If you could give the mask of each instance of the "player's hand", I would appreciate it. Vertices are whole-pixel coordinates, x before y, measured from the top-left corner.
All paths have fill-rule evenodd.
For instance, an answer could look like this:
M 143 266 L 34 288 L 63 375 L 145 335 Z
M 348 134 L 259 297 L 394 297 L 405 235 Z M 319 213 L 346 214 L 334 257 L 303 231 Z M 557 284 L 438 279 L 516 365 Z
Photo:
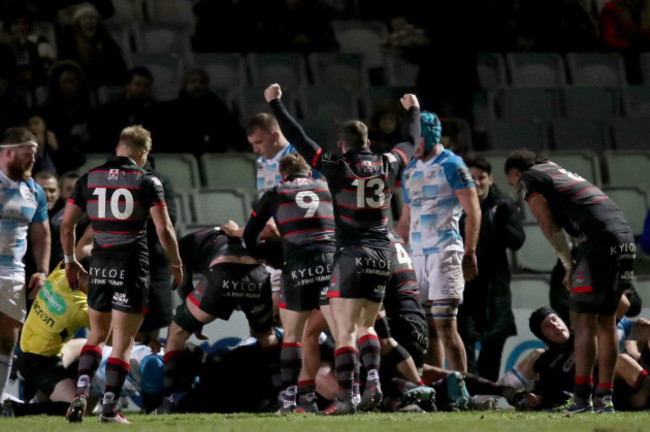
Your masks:
M 39 272 L 32 274 L 28 286 L 29 293 L 28 294 L 28 299 L 33 300 L 36 296 L 40 289 L 45 283 L 46 279 L 45 275 Z
M 417 98 L 414 94 L 404 94 L 400 100 L 401 103 L 403 107 L 407 110 L 408 110 L 412 107 L 420 107 L 419 102 Z
M 173 282 L 174 285 L 178 286 L 182 284 L 183 280 L 183 273 L 182 264 L 180 265 L 181 266 L 177 265 L 170 264 L 169 268 L 169 272 L 173 277 L 174 281 Z
M 267 102 L 271 102 L 272 100 L 279 99 L 282 97 L 282 91 L 280 85 L 276 83 L 274 83 L 267 87 L 264 92 L 264 95 Z
M 467 281 L 474 279 L 478 274 L 477 258 L 475 253 L 468 253 L 463 256 L 462 263 L 462 268 L 464 279 Z
M 88 273 L 86 272 L 78 261 L 73 261 L 73 262 L 65 264 L 65 270 L 66 278 L 71 289 L 74 290 L 79 290 L 79 275 Z
M 202 330 L 198 330 L 193 333 L 196 338 L 200 340 L 208 340 L 209 338 L 208 336 L 202 333 Z

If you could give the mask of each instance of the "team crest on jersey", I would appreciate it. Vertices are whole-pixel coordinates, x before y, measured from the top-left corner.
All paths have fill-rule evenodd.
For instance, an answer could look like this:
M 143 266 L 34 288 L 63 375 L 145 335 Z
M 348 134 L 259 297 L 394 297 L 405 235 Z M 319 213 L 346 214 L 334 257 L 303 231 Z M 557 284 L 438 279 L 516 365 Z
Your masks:
M 385 155 L 389 162 L 390 163 L 395 163 L 397 162 L 397 158 L 391 153 L 387 153 L 383 154 Z
M 108 176 L 108 180 L 118 180 L 119 178 L 119 169 L 110 169 L 109 172 Z
M 152 179 L 153 183 L 157 186 L 162 187 L 162 184 L 160 180 L 156 177 L 152 177 Z
M 362 169 L 366 171 L 372 171 L 372 162 L 370 161 L 362 161 Z

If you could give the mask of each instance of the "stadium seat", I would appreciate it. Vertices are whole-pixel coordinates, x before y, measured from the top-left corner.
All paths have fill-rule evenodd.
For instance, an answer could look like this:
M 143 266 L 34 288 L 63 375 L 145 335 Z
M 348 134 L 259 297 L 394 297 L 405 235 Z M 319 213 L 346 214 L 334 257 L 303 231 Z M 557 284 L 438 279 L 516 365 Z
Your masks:
M 177 216 L 176 217 L 176 227 L 181 227 L 194 222 L 194 216 L 191 212 L 190 205 L 189 193 L 183 190 L 175 190 L 174 196 L 172 197 L 175 203 L 176 207 Z M 182 231 L 182 229 L 177 229 L 177 231 Z
M 602 177 L 600 171 L 600 162 L 596 152 L 586 150 L 580 151 L 559 150 L 546 152 L 545 155 L 548 159 L 556 163 L 565 169 L 570 172 L 575 173 L 596 186 L 602 186 Z
M 589 119 L 570 119 L 560 118 L 553 121 L 550 126 L 551 127 L 553 148 L 560 151 L 571 150 L 591 150 L 600 152 L 612 149 L 612 143 L 609 131 L 609 123 L 605 121 Z
M 308 66 L 313 80 L 313 85 L 334 85 L 346 87 L 348 90 L 360 93 L 366 90 L 369 86 L 369 71 L 367 63 L 365 59 L 361 54 L 353 53 L 331 52 L 312 52 L 307 55 Z
M 135 44 L 135 53 L 158 54 L 176 54 L 180 56 L 184 56 L 191 51 L 190 43 L 191 29 L 190 25 L 186 23 L 163 22 L 141 21 L 137 21 L 132 24 L 132 32 Z
M 610 121 L 612 131 L 614 148 L 617 150 L 646 150 L 650 148 L 650 120 L 643 118 L 618 118 Z
M 571 84 L 588 85 L 597 85 L 621 88 L 627 84 L 624 61 L 620 53 L 612 52 L 568 52 L 565 57 Z
M 214 89 L 223 89 L 228 91 L 250 85 L 248 77 L 245 58 L 240 53 L 192 53 L 191 58 L 192 67 L 197 67 L 202 69 L 207 73 L 210 80 L 210 87 Z
M 184 63 L 178 56 L 171 54 L 142 54 L 136 53 L 131 56 L 131 67 L 140 66 L 148 68 L 152 73 L 154 80 L 152 86 L 152 93 L 154 98 L 158 101 L 167 101 L 175 98 L 178 94 L 181 83 L 181 77 Z
M 507 69 L 510 75 L 512 85 L 526 87 L 563 87 L 566 83 L 566 75 L 564 62 L 563 58 L 560 54 L 552 52 L 512 52 L 506 53 L 505 57 Z
M 645 218 L 647 214 L 648 206 L 648 201 L 647 192 L 642 189 L 634 187 L 618 187 L 604 186 L 603 190 L 616 204 L 625 216 L 635 236 L 640 236 L 643 230 Z
M 650 118 L 650 84 L 644 85 L 630 85 L 623 89 L 623 104 L 625 117 L 632 118 Z
M 156 171 L 169 177 L 175 189 L 188 191 L 201 186 L 198 163 L 195 156 L 189 153 L 157 153 L 152 156 L 154 160 Z
M 460 117 L 441 117 L 440 120 L 442 127 L 442 134 L 441 141 L 447 149 L 453 149 L 453 151 L 459 154 L 464 154 L 474 150 L 471 125 L 467 119 Z
M 257 194 L 256 176 L 257 170 L 257 156 L 253 153 L 203 153 L 200 158 L 200 165 L 203 175 L 205 188 L 241 188 L 252 198 L 256 198 Z
M 419 72 L 419 65 L 406 59 L 402 56 L 397 54 L 384 54 L 384 61 L 387 85 L 391 86 L 406 87 L 415 87 L 416 85 Z
M 519 274 L 513 274 L 511 279 L 510 288 L 512 295 L 512 305 L 513 309 L 529 309 L 533 310 L 543 306 L 548 306 L 550 301 L 549 295 L 550 287 L 550 278 L 545 275 Z
M 560 117 L 560 94 L 558 90 L 554 88 L 516 87 L 504 87 L 488 94 L 489 100 L 489 107 L 492 111 L 490 115 L 492 119 L 516 120 L 544 122 L 551 121 L 556 118 Z
M 494 90 L 508 85 L 507 78 L 506 66 L 504 57 L 500 53 L 494 52 L 481 52 L 477 54 L 477 72 L 480 88 L 487 91 Z
M 372 20 L 340 19 L 334 19 L 330 24 L 335 38 L 339 45 L 339 51 L 343 53 L 351 53 L 364 55 L 369 68 L 383 68 L 382 47 L 382 43 L 386 38 L 388 34 L 388 28 L 382 21 Z
M 582 85 L 570 85 L 561 90 L 561 96 L 564 117 L 572 119 L 590 119 L 603 120 L 622 116 L 622 98 L 621 91 L 617 88 L 604 86 Z
M 194 17 L 193 8 L 194 0 L 145 0 L 149 9 L 149 14 L 151 21 L 158 22 L 168 22 L 177 23 L 192 24 Z
M 493 120 L 489 126 L 488 137 L 489 145 L 490 150 L 512 150 L 524 148 L 537 152 L 548 148 L 547 126 L 533 121 L 513 120 Z
M 608 181 L 607 186 L 640 187 L 650 191 L 650 151 L 627 151 L 616 150 L 603 152 L 603 156 L 607 170 Z
M 196 218 L 196 223 L 203 224 L 219 224 L 231 219 L 241 226 L 244 226 L 250 215 L 251 207 L 251 197 L 242 189 L 223 189 L 207 188 L 205 189 L 195 189 L 190 192 L 191 196 L 192 204 Z
M 310 86 L 299 91 L 298 95 L 298 99 L 303 118 L 317 119 L 321 119 L 327 122 L 333 122 L 338 123 L 350 119 L 357 119 L 360 117 L 359 98 L 357 94 L 352 92 L 341 86 Z
M 295 52 L 252 52 L 245 55 L 245 59 L 249 70 L 252 85 L 265 87 L 273 83 L 277 83 L 281 85 L 283 89 L 296 91 L 300 88 L 309 85 L 309 81 L 307 70 L 306 59 L 301 53 Z
M 86 158 L 84 164 L 77 168 L 75 171 L 82 175 L 86 173 L 91 169 L 101 165 L 105 163 L 112 154 L 106 153 L 86 153 Z
M 524 242 L 521 248 L 514 252 L 514 258 L 515 268 L 518 272 L 541 273 L 550 273 L 557 262 L 557 255 L 553 248 L 544 236 L 540 227 L 536 222 L 524 222 L 523 226 L 526 237 Z

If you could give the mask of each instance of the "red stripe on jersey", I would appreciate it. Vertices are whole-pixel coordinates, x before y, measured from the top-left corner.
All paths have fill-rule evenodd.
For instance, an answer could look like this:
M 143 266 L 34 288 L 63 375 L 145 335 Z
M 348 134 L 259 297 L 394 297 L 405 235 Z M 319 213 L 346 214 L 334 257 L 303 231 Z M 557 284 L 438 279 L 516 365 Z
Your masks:
M 406 290 L 402 292 L 405 293 L 410 294 L 414 296 L 419 297 L 419 293 L 414 291 Z M 414 280 L 413 282 L 415 282 Z
M 298 205 L 294 202 L 290 202 L 286 203 L 280 203 L 279 206 L 296 205 Z M 332 201 L 322 200 L 323 201 L 318 201 L 321 203 L 332 203 Z
M 400 273 L 406 271 L 411 271 L 414 269 L 409 268 L 406 268 L 392 272 L 395 274 Z
M 115 189 L 129 189 L 136 190 L 140 188 L 137 186 L 115 186 L 97 185 L 88 185 L 88 188 L 96 188 Z
M 594 200 L 587 204 L 592 204 L 599 201 L 607 199 L 609 199 L 609 197 L 605 196 L 601 197 L 600 197 Z
M 360 180 L 370 180 L 378 178 L 384 179 L 388 178 L 388 175 L 386 174 L 387 175 L 368 177 L 359 177 L 352 175 L 346 175 L 343 177 L 347 179 Z
M 70 197 L 67 201 L 67 203 L 76 204 L 76 202 L 71 198 Z
M 596 189 L 598 188 L 594 186 L 583 189 L 579 192 L 578 192 L 571 197 L 574 198 L 580 195 L 586 191 L 592 189 Z
M 593 292 L 593 287 L 591 286 L 581 286 L 577 287 L 572 287 L 571 290 L 574 293 L 584 293 Z
M 291 222 L 299 220 L 308 219 L 332 219 L 333 221 L 334 217 L 332 216 L 313 216 L 311 217 L 300 217 L 287 220 L 284 221 L 279 224 L 280 225 Z
M 191 292 L 188 296 L 188 298 L 191 302 L 197 306 L 200 306 L 200 302 L 194 297 L 192 293 Z
M 257 216 L 257 213 L 253 210 L 252 209 L 251 214 L 254 218 L 255 217 Z
M 338 206 L 355 210 L 372 210 L 385 209 L 390 207 L 390 205 L 385 205 L 385 206 L 369 208 L 361 207 L 350 206 L 339 203 L 337 203 L 337 207 Z
M 281 309 L 286 309 L 286 303 L 282 302 L 279 302 L 278 304 L 278 308 Z
M 316 232 L 320 231 L 327 232 L 334 232 L 334 230 L 330 229 L 316 228 L 318 229 L 312 229 L 300 230 L 284 234 L 284 237 L 286 237 L 297 234 L 301 233 L 310 232 Z
M 312 166 L 315 167 L 317 162 L 318 157 L 320 156 L 322 152 L 322 148 L 319 148 L 316 153 L 312 161 Z
M 156 206 L 165 206 L 166 208 L 167 204 L 166 202 L 154 202 L 153 205 Z
M 277 191 L 278 194 L 284 194 L 295 193 L 304 192 L 301 190 L 288 190 L 286 191 Z M 309 189 L 309 191 L 314 192 L 330 192 L 329 189 Z
M 399 154 L 402 158 L 405 165 L 408 163 L 408 160 L 404 152 L 399 149 L 393 149 L 392 152 L 395 152 Z
M 91 230 L 95 233 L 101 233 L 118 234 L 122 234 L 126 235 L 131 234 L 139 234 L 145 232 L 141 230 L 135 231 L 109 231 Z
M 327 299 L 332 298 L 337 297 L 335 298 L 340 298 L 340 292 L 336 291 L 329 291 L 327 295 Z
M 570 187 L 578 183 L 583 182 L 581 181 L 575 181 L 571 183 L 561 189 L 560 190 L 560 191 L 564 191 Z

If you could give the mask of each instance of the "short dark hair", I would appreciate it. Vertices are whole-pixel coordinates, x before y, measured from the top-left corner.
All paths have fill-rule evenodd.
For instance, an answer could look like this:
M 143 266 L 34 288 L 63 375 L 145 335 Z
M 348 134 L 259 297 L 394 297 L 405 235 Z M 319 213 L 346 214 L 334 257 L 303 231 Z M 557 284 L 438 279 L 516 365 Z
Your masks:
M 279 172 L 286 178 L 297 176 L 307 176 L 311 173 L 311 169 L 307 162 L 297 153 L 290 153 L 285 156 L 279 161 Z
M 34 180 L 38 181 L 39 180 L 45 180 L 54 179 L 56 182 L 57 178 L 54 173 L 47 171 L 38 171 L 37 173 L 33 175 Z
M 476 156 L 472 157 L 468 157 L 465 162 L 468 168 L 474 167 L 483 171 L 488 174 L 492 174 L 492 168 L 491 164 L 485 157 L 481 156 Z
M 539 162 L 539 158 L 535 153 L 531 151 L 526 149 L 517 150 L 509 154 L 509 155 L 504 165 L 504 170 L 507 174 L 511 169 L 517 169 L 521 172 L 525 171 L 529 169 L 534 165 Z
M 128 81 L 126 82 L 131 82 L 134 76 L 142 76 L 149 79 L 153 82 L 153 75 L 151 71 L 147 68 L 143 66 L 139 66 L 133 68 L 129 70 L 128 75 Z
M 0 144 L 19 144 L 26 143 L 31 141 L 36 142 L 36 138 L 34 134 L 28 129 L 24 127 L 9 127 L 4 133 L 1 140 Z
M 76 180 L 80 178 L 80 176 L 79 172 L 72 170 L 66 172 L 60 176 L 59 181 L 59 186 L 63 186 L 62 185 L 65 180 L 72 179 Z
M 340 140 L 346 143 L 347 147 L 352 149 L 364 147 L 368 140 L 368 127 L 362 122 L 358 120 L 349 120 L 342 123 L 340 127 L 339 136 Z
M 279 124 L 276 118 L 273 114 L 265 112 L 257 113 L 253 118 L 249 120 L 246 130 L 248 136 L 252 135 L 257 129 L 262 129 L 270 131 L 279 131 L 280 129 Z

